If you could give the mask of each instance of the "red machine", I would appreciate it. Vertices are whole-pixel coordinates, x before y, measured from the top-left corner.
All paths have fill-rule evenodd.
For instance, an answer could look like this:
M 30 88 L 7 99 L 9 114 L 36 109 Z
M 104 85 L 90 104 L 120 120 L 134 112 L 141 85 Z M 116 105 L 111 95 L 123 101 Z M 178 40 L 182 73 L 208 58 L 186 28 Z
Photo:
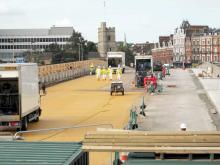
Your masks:
M 148 85 L 153 84 L 155 90 L 157 87 L 157 80 L 156 76 L 152 75 L 150 76 L 152 77 L 145 77 L 144 80 L 144 85 L 145 89 L 146 89 Z

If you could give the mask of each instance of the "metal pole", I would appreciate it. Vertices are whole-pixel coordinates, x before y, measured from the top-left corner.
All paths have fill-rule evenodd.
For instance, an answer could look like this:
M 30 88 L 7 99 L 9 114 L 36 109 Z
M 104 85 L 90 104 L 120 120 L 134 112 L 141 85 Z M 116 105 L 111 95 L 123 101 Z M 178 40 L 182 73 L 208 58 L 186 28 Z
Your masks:
M 32 61 L 32 54 L 33 48 L 32 43 L 34 42 L 31 42 L 31 55 L 29 63 L 30 62 Z
M 108 124 L 97 124 L 85 125 L 71 126 L 65 127 L 55 128 L 41 129 L 35 130 L 23 131 L 19 131 L 14 134 L 13 139 L 17 140 L 16 139 L 17 135 L 22 133 L 26 133 L 39 132 L 54 131 L 69 129 L 79 128 L 86 127 L 90 127 L 101 126 L 105 126 L 103 125 L 107 126 L 111 126 L 109 127 L 113 128 L 113 125 L 111 124 L 106 123 Z
M 80 60 L 80 42 L 79 44 L 79 62 Z
M 83 51 L 84 51 L 83 48 L 83 43 L 82 46 L 82 62 L 83 60 L 83 54 L 84 56 Z
M 13 64 L 15 62 L 14 53 L 14 37 L 13 40 Z

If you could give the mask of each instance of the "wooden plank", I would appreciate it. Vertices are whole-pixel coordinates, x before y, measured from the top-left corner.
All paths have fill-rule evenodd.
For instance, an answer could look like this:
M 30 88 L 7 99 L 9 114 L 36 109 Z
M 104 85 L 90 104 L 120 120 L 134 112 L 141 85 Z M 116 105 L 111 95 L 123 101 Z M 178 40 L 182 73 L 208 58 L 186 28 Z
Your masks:
M 112 142 L 106 143 L 108 142 L 104 143 L 96 143 L 98 142 L 90 143 L 84 142 L 83 145 L 90 146 L 127 146 L 131 147 L 129 146 L 146 147 L 162 147 L 160 146 L 167 147 L 220 147 L 220 143 L 142 143 L 138 142 L 134 143 L 127 143 L 129 142 L 121 143 L 123 142 L 119 143 L 118 142 L 116 143 L 110 143 Z
M 122 152 L 149 152 L 160 153 L 173 154 L 177 153 L 188 154 L 194 154 L 198 153 L 203 154 L 212 154 L 210 153 L 216 154 L 220 154 L 220 147 L 130 147 L 112 146 L 89 146 L 83 145 L 82 149 L 85 151 L 100 152 L 117 152 L 115 151 Z
M 195 135 L 220 135 L 220 131 L 181 131 L 167 132 L 159 131 L 161 132 L 155 131 L 138 131 L 118 129 L 98 129 L 98 131 L 93 131 L 87 132 L 86 136 L 87 135 L 91 134 L 93 135 L 97 134 L 98 136 L 99 134 L 102 135 L 106 134 L 113 135 L 121 135 L 128 134 L 132 136 L 135 135 L 158 135 L 163 136 L 178 135 L 182 135 L 186 136 L 191 135 L 197 136 Z M 106 131 L 101 131 L 104 130 Z
M 133 152 L 142 152 L 175 153 L 188 153 L 186 154 L 195 153 L 220 153 L 220 131 L 204 132 L 174 132 L 170 133 L 166 132 L 156 132 L 136 131 L 110 130 L 110 131 L 107 130 L 95 131 L 87 133 L 83 142 L 83 147 L 85 150 L 98 151 L 105 151 L 112 152 L 116 151 Z

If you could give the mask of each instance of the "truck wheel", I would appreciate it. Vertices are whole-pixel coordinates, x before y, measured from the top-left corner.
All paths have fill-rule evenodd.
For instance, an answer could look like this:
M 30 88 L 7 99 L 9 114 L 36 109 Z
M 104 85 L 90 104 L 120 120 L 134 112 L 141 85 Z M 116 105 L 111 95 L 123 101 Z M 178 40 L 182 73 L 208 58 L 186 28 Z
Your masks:
M 40 110 L 36 112 L 37 117 L 32 121 L 37 122 L 39 121 L 40 112 L 41 114 L 41 109 L 38 109 Z
M 22 131 L 26 131 L 28 126 L 28 122 L 27 117 L 24 117 L 22 120 L 22 124 L 21 129 Z
M 124 95 L 124 91 L 123 90 L 122 95 Z
M 37 122 L 39 121 L 39 115 L 37 118 L 32 121 Z
M 110 92 L 111 97 L 112 95 L 112 93 L 114 92 Z

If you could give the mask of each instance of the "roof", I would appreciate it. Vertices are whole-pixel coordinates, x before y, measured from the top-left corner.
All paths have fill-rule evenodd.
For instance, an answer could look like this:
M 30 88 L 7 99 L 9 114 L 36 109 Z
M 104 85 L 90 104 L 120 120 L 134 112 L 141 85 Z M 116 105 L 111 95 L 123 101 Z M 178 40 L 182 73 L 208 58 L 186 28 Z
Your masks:
M 42 164 L 53 165 L 70 164 L 73 160 L 77 158 L 82 151 L 81 148 L 82 147 L 81 143 L 65 142 L 17 142 L 13 141 L 13 142 L 0 141 L 0 164 L 9 165 L 15 164 L 18 165 L 23 165 Z
M 62 35 L 72 35 L 73 31 L 73 27 L 52 27 L 49 29 L 0 29 L 0 37 L 7 36 L 39 36 Z
M 214 162 L 209 161 L 211 162 L 203 161 L 192 161 L 184 160 L 186 161 L 182 160 L 181 161 L 173 160 L 154 160 L 138 159 L 132 159 L 134 160 L 129 160 L 124 164 L 127 165 L 203 165 L 216 164 L 216 165 L 220 163 L 218 162 L 217 162 L 212 161 Z

